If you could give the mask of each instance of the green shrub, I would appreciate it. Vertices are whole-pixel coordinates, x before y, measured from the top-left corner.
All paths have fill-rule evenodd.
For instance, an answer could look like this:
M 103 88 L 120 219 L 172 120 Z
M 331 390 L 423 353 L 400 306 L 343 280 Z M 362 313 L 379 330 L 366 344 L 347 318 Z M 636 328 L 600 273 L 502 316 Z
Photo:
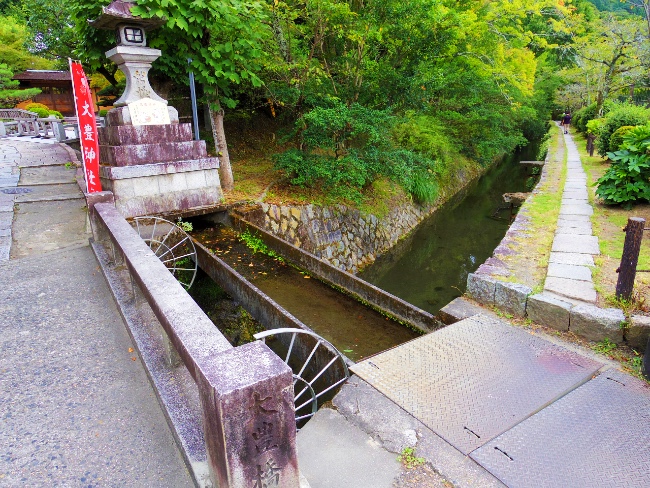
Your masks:
M 34 111 L 34 109 L 42 109 L 49 110 L 49 108 L 47 105 L 40 103 L 30 103 L 25 106 L 25 110 L 32 111 Z
M 45 109 L 38 107 L 34 107 L 30 109 L 29 110 L 29 111 L 37 114 L 39 118 L 46 118 L 48 117 L 50 112 L 49 109 L 45 108 Z
M 645 125 L 650 119 L 650 110 L 640 106 L 625 104 L 620 104 L 617 108 L 613 108 L 605 117 L 605 121 L 598 133 L 598 138 L 596 142 L 596 146 L 600 155 L 604 157 L 614 148 L 610 148 L 610 140 L 613 133 L 622 126 L 632 126 Z
M 582 108 L 575 112 L 572 118 L 572 125 L 580 132 L 587 132 L 587 123 L 592 120 L 596 118 L 597 114 L 596 113 L 597 103 L 593 103 L 589 105 Z
M 596 118 L 598 119 L 593 119 L 588 122 L 586 126 L 586 133 L 588 134 L 592 134 L 598 136 L 599 136 L 601 128 L 602 128 L 605 122 L 605 118 Z
M 99 112 L 99 116 L 102 117 L 106 117 L 107 114 L 109 110 L 107 109 L 100 109 Z
M 597 182 L 596 194 L 608 204 L 621 204 L 629 206 L 638 201 L 650 201 L 650 124 L 630 129 L 624 137 L 621 150 L 606 154 L 613 163 L 608 170 Z
M 613 152 L 614 151 L 619 150 L 623 143 L 623 139 L 624 135 L 628 133 L 635 126 L 622 126 L 615 131 L 610 138 L 609 146 Z
M 427 155 L 414 151 L 395 147 L 390 137 L 391 129 L 395 120 L 389 112 L 371 109 L 355 104 L 348 106 L 334 99 L 329 107 L 317 107 L 299 119 L 291 136 L 296 139 L 298 147 L 273 156 L 277 167 L 285 172 L 292 184 L 304 187 L 318 187 L 335 197 L 360 202 L 363 189 L 380 176 L 385 176 L 398 183 L 420 203 L 433 202 L 437 196 L 436 170 L 439 164 Z
M 452 161 L 458 152 L 453 141 L 445 134 L 444 125 L 440 121 L 433 117 L 424 115 L 416 116 L 409 114 L 404 120 L 395 125 L 393 129 L 392 136 L 396 143 L 401 147 L 405 149 L 423 154 L 430 158 L 446 163 Z

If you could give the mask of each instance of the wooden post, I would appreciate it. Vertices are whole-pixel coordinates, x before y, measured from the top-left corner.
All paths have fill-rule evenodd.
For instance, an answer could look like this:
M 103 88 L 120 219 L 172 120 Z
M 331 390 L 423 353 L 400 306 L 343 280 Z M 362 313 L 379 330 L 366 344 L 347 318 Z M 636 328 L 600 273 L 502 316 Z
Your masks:
M 645 223 L 645 218 L 630 217 L 628 221 L 623 251 L 616 289 L 616 297 L 628 300 L 631 298 L 633 289 L 636 270 Z
M 595 146 L 594 143 L 596 136 L 592 134 L 588 134 L 587 139 L 587 148 L 586 148 L 588 152 L 590 157 L 594 156 L 593 155 L 594 150 Z
M 643 356 L 643 362 L 641 365 L 641 372 L 646 378 L 650 380 L 650 337 L 648 337 L 648 344 L 645 348 L 645 353 Z

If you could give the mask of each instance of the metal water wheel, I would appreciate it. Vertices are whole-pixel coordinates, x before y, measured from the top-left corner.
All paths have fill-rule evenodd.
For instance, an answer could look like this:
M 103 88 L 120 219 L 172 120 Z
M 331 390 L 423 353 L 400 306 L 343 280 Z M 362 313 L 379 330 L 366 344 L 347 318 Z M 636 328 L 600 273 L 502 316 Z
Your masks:
M 138 234 L 178 281 L 188 290 L 192 285 L 197 274 L 197 266 L 196 251 L 192 239 L 181 227 L 170 221 L 157 217 L 144 216 L 134 218 L 134 225 Z
M 349 377 L 349 372 L 345 358 L 332 344 L 317 334 L 300 329 L 286 328 L 280 328 L 265 331 L 255 334 L 255 338 L 266 343 L 267 338 L 274 337 L 284 344 L 288 343 L 286 355 L 283 353 L 280 357 L 284 356 L 284 362 L 292 368 L 293 374 L 294 399 L 296 420 L 297 427 L 300 428 L 310 418 L 315 414 L 318 408 L 318 399 L 346 381 Z M 306 358 L 298 357 L 297 351 L 301 351 Z M 332 358 L 322 362 L 323 356 Z M 331 374 L 328 379 L 325 374 L 329 370 Z M 315 343 L 310 350 L 310 344 Z

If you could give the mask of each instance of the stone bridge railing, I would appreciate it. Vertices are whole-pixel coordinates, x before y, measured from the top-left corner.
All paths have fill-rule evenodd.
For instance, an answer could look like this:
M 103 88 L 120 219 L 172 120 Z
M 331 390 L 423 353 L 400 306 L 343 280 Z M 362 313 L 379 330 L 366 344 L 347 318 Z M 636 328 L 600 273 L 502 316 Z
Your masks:
M 299 487 L 299 478 L 295 442 L 296 431 L 294 413 L 291 369 L 263 343 L 256 342 L 233 348 L 230 344 L 114 206 L 113 195 L 109 192 L 86 195 L 95 242 L 103 243 L 111 250 L 112 260 L 122 262 L 130 273 L 132 282 L 146 300 L 165 332 L 167 339 L 182 361 L 197 385 L 210 478 L 215 487 L 250 488 L 256 486 L 279 486 L 294 488 Z
M 0 109 L 0 137 L 12 135 L 50 138 L 54 138 L 59 142 L 71 142 L 79 140 L 79 131 L 76 117 L 65 117 L 63 120 L 55 118 L 38 118 L 37 114 L 23 110 L 17 109 Z M 101 126 L 103 119 L 99 118 L 97 120 L 98 127 Z

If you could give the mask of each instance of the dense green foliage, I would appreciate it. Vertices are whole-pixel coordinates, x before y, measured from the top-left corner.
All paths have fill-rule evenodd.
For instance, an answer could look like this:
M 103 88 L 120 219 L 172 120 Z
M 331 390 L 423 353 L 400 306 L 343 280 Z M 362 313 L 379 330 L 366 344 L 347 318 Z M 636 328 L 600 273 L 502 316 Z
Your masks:
M 292 184 L 319 188 L 341 198 L 361 201 L 364 189 L 379 177 L 387 177 L 402 186 L 420 203 L 435 200 L 440 182 L 446 181 L 459 163 L 471 160 L 485 165 L 522 144 L 545 135 L 549 118 L 566 110 L 575 112 L 573 122 L 578 131 L 598 127 L 601 155 L 611 150 L 611 137 L 620 126 L 644 123 L 633 117 L 637 108 L 623 108 L 611 102 L 623 97 L 641 105 L 650 102 L 650 61 L 648 12 L 646 0 L 467 0 L 353 0 L 136 0 L 133 14 L 166 19 L 162 27 L 147 33 L 150 46 L 164 51 L 151 73 L 156 82 L 177 85 L 186 84 L 188 70 L 193 72 L 212 111 L 213 134 L 225 167 L 226 145 L 214 122 L 223 121 L 223 108 L 249 114 L 254 111 L 281 118 L 286 128 L 285 151 L 273 157 Z M 0 42 L 0 63 L 5 62 L 13 72 L 35 63 L 35 54 L 61 64 L 68 56 L 80 58 L 90 72 L 100 73 L 120 92 L 114 66 L 103 56 L 114 44 L 113 33 L 92 28 L 86 20 L 96 18 L 109 0 L 0 0 L 0 11 L 12 21 L 0 29 L 0 38 L 11 29 L 11 41 Z M 22 55 L 6 62 L 8 47 Z
M 624 137 L 630 130 L 634 129 L 634 126 L 622 126 L 617 129 L 614 132 L 611 136 L 609 142 L 609 147 L 611 151 L 615 151 L 620 149 L 624 142 Z
M 650 125 L 636 127 L 627 132 L 623 139 L 622 149 L 618 151 L 607 153 L 612 163 L 610 169 L 597 181 L 598 187 L 596 192 L 607 204 L 623 204 L 628 206 L 638 201 L 650 201 Z
M 615 131 L 624 126 L 631 126 L 644 125 L 650 121 L 650 109 L 639 106 L 627 104 L 621 104 L 615 107 L 612 107 L 605 117 L 605 119 L 597 134 L 596 146 L 599 154 L 604 157 L 611 151 L 615 150 L 615 147 L 611 147 L 610 142 L 611 138 Z

